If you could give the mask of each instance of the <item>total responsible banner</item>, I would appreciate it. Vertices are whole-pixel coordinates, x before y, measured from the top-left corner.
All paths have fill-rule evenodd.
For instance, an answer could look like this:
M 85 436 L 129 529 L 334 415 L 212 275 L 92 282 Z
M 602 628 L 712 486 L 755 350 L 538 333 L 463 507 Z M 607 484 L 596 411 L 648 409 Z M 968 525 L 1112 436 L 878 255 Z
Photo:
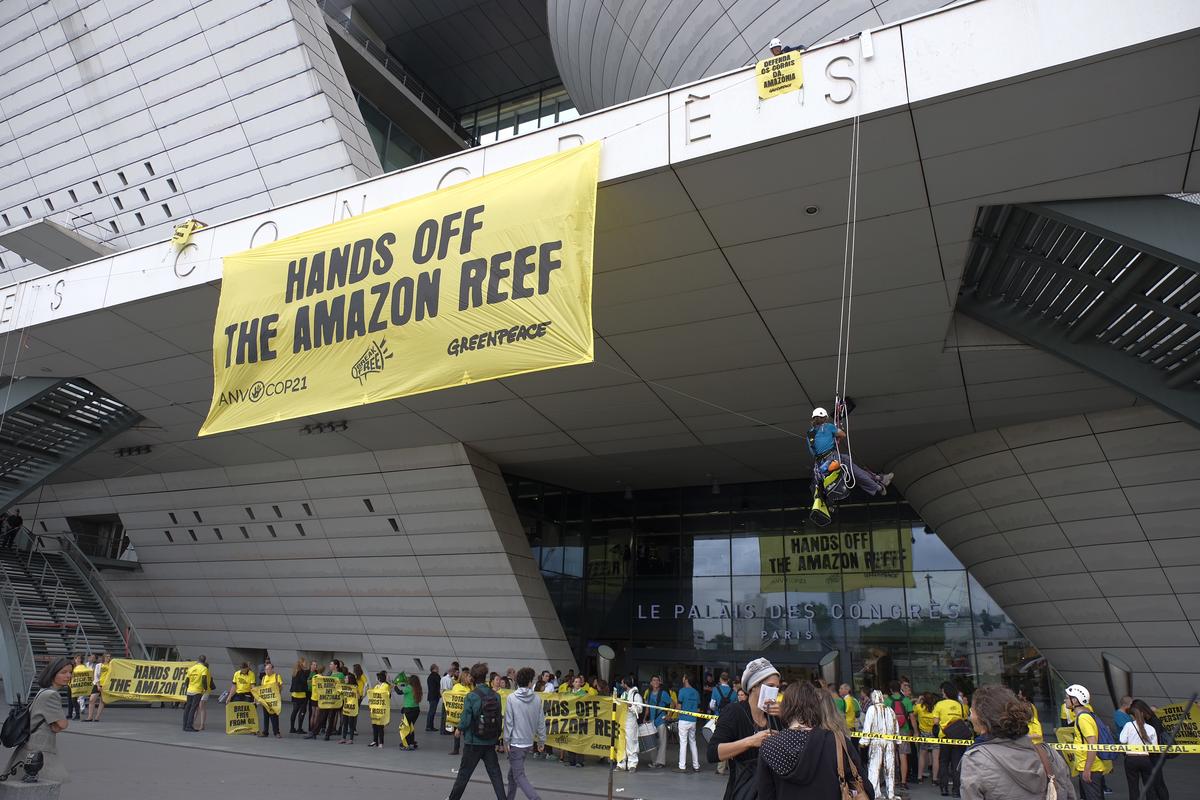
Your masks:
M 591 143 L 224 258 L 222 287 L 213 339 L 214 391 L 201 436 L 346 408 L 480 381 L 593 361 L 592 258 L 600 143 Z
M 367 695 L 371 725 L 387 726 L 390 722 L 391 716 L 391 707 L 390 703 L 391 687 L 385 684 L 368 689 Z
M 1174 744 L 1200 744 L 1200 706 L 1193 705 L 1187 717 L 1183 716 L 1187 703 L 1174 703 L 1160 707 L 1157 711 L 1157 716 L 1166 729 L 1175 731 Z
M 264 707 L 268 714 L 273 715 L 280 715 L 282 708 L 282 698 L 278 687 L 273 686 L 256 686 L 251 688 L 251 692 L 256 702 Z
M 148 702 L 182 702 L 186 700 L 187 671 L 196 662 L 150 661 L 117 658 L 112 661 L 107 675 L 102 684 L 103 699 L 106 704 L 121 700 Z

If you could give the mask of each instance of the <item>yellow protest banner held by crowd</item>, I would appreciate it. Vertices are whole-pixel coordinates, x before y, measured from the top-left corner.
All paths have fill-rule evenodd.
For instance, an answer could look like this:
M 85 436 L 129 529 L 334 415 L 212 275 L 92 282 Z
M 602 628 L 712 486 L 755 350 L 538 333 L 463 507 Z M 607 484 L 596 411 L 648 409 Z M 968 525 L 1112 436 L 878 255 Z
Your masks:
M 358 716 L 360 709 L 360 699 L 355 686 L 342 683 L 340 687 L 342 702 L 341 707 L 343 716 L 354 717 Z
M 582 697 L 541 694 L 547 726 L 547 745 L 579 754 L 608 757 L 614 734 L 616 738 L 616 753 L 625 753 L 624 715 L 628 710 L 613 698 L 599 695 Z M 613 703 L 620 706 L 614 715 Z
M 451 690 L 442 694 L 442 701 L 445 711 L 445 724 L 447 729 L 457 727 L 462 714 L 465 698 L 470 690 L 456 682 Z
M 766 593 L 789 591 L 827 591 L 835 583 L 841 592 L 867 588 L 911 588 L 915 585 L 911 567 L 911 538 L 905 531 L 883 531 L 817 532 L 778 536 L 760 536 L 759 543 L 761 566 L 761 592 Z
M 144 702 L 182 702 L 186 700 L 187 680 L 187 671 L 196 662 L 158 661 L 119 659 L 112 660 L 109 670 L 102 683 L 103 700 L 107 704 L 122 700 Z
M 341 708 L 344 702 L 341 688 L 343 684 L 334 677 L 317 675 L 312 677 L 312 686 L 313 698 L 317 701 L 319 709 L 326 710 Z
M 1174 744 L 1185 745 L 1200 745 L 1200 706 L 1193 705 L 1186 719 L 1183 716 L 1187 703 L 1173 703 L 1158 708 L 1157 715 L 1163 726 L 1168 730 L 1175 730 L 1178 724 L 1174 739 Z
M 367 694 L 371 725 L 385 726 L 389 724 L 391 715 L 390 699 L 391 689 L 387 684 L 382 684 L 368 690 Z
M 756 80 L 760 101 L 801 89 L 803 84 L 801 52 L 792 51 L 768 58 L 756 64 Z
M 269 715 L 280 715 L 282 707 L 282 699 L 278 688 L 274 686 L 269 685 L 267 686 L 256 686 L 251 688 L 251 692 L 256 702 L 263 706 Z
M 71 679 L 69 685 L 71 697 L 76 698 L 89 695 L 94 684 L 94 675 L 93 670 L 85 665 L 80 665 L 73 668 Z
M 600 145 L 597 141 L 226 257 L 213 341 L 214 391 L 201 436 L 332 411 L 475 382 L 593 361 L 592 258 Z
M 250 734 L 257 733 L 259 729 L 258 718 L 255 704 L 250 702 L 231 702 L 226 704 L 225 710 L 226 728 L 226 735 Z

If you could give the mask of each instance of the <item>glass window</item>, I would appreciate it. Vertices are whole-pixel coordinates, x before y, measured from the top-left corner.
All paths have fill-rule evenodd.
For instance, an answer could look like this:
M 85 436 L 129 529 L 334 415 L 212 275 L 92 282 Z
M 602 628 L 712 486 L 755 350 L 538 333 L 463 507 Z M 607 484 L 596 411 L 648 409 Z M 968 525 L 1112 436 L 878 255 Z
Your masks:
M 692 574 L 698 576 L 717 576 L 730 574 L 731 564 L 730 537 L 725 536 L 696 536 L 692 541 Z

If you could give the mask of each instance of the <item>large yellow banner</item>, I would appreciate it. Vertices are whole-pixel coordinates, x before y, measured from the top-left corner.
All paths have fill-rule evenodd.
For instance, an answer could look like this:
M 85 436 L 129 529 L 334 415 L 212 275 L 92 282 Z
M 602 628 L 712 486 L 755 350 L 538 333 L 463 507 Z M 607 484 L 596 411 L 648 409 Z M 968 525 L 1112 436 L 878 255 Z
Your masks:
M 368 690 L 367 695 L 371 724 L 385 726 L 390 723 L 391 713 L 390 701 L 391 687 L 386 684 L 381 684 Z
M 114 659 L 102 684 L 103 699 L 106 704 L 120 700 L 151 702 L 182 702 L 186 700 L 187 680 L 187 671 L 195 662 L 148 661 L 127 659 Z
M 911 535 L 906 531 L 851 531 L 762 536 L 759 540 L 761 567 L 761 588 L 762 593 L 787 591 L 836 592 L 868 588 L 886 588 L 915 587 L 911 567 Z
M 1174 740 L 1174 744 L 1200 744 L 1200 706 L 1193 705 L 1186 720 L 1183 715 L 1188 704 L 1180 702 L 1163 706 L 1157 709 L 1157 715 L 1166 729 L 1171 730 L 1178 726 Z
M 202 436 L 450 387 L 593 360 L 591 292 L 595 206 L 600 146 L 595 142 L 227 257 L 213 339 L 214 392 Z
M 624 718 L 628 708 L 607 696 L 576 696 L 572 694 L 539 693 L 547 726 L 547 745 L 557 749 L 588 755 L 607 757 L 615 736 L 617 753 L 625 753 Z M 460 720 L 466 693 L 443 693 L 443 701 L 450 700 L 446 705 L 447 715 L 447 728 L 456 727 Z M 502 708 L 509 700 L 512 690 L 500 690 Z M 613 704 L 617 704 L 615 721 Z

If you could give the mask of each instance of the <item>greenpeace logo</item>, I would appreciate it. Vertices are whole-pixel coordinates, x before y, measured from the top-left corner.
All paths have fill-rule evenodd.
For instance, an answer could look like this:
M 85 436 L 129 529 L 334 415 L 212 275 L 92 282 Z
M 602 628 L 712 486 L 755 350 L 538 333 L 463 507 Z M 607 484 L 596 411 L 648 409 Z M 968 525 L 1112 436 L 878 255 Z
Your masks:
M 248 388 L 231 389 L 220 394 L 218 400 L 218 406 L 228 406 L 247 402 L 255 404 L 266 398 L 298 392 L 307 390 L 307 375 L 270 382 L 257 381 Z
M 551 320 L 527 325 L 519 325 L 509 328 L 480 332 L 470 336 L 458 337 L 449 341 L 447 348 L 448 355 L 455 356 L 471 351 L 542 338 L 547 335 Z

